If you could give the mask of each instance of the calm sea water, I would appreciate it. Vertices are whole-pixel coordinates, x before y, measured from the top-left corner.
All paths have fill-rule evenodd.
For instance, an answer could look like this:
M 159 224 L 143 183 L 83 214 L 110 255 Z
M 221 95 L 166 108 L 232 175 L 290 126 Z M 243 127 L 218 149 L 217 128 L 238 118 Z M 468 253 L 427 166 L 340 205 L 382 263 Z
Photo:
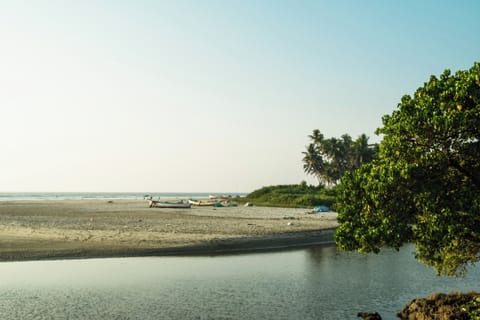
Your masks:
M 409 246 L 399 252 L 386 251 L 379 255 L 339 254 L 333 245 L 300 250 L 282 252 L 209 257 L 159 257 L 137 258 L 16 262 L 0 263 L 0 319 L 7 319 L 343 319 L 355 319 L 358 311 L 379 311 L 385 319 L 398 319 L 394 316 L 410 299 L 438 292 L 480 290 L 480 267 L 474 267 L 464 279 L 437 277 L 432 270 L 418 263 L 413 256 L 413 247 Z
M 71 200 L 94 199 L 144 199 L 145 196 L 151 196 L 155 198 L 162 198 L 195 199 L 207 198 L 211 195 L 220 196 L 226 195 L 237 196 L 244 196 L 247 194 L 241 193 L 179 193 L 171 192 L 167 193 L 151 192 L 93 192 L 43 192 L 45 193 L 37 192 L 5 192 L 0 194 L 0 201 L 34 200 Z

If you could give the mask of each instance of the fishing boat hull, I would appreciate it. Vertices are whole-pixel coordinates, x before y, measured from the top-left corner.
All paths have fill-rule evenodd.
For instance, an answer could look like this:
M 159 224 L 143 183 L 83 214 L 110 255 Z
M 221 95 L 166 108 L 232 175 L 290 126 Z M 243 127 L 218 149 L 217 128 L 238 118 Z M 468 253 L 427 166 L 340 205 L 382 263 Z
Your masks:
M 191 204 L 190 203 L 180 202 L 163 202 L 150 200 L 149 203 L 149 207 L 152 208 L 190 208 L 191 206 Z
M 188 200 L 189 204 L 196 206 L 212 206 L 219 202 L 218 201 L 204 200 Z

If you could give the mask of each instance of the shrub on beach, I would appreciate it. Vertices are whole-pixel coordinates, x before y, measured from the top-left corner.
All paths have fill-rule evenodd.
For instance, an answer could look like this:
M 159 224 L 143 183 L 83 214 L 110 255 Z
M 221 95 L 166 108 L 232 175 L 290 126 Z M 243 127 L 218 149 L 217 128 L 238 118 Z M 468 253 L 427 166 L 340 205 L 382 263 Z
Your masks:
M 292 207 L 312 207 L 320 205 L 331 206 L 335 204 L 335 188 L 327 188 L 320 186 L 307 185 L 303 180 L 300 184 L 270 186 L 266 186 L 252 192 L 240 200 L 243 202 L 250 202 L 256 205 L 263 206 Z

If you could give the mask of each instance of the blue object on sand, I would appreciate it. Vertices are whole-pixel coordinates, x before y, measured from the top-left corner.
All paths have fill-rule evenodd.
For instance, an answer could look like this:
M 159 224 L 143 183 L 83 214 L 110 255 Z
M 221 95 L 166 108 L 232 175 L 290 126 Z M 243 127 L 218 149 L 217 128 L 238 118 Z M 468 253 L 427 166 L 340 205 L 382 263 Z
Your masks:
M 326 206 L 320 205 L 322 206 L 318 206 L 314 207 L 314 212 L 329 212 L 330 210 L 330 208 Z

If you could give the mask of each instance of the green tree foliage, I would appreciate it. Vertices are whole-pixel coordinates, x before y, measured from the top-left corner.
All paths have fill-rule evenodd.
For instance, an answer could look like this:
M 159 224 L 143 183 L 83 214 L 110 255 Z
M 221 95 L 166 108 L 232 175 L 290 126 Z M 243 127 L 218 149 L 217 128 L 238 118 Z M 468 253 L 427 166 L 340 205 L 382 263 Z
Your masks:
M 453 75 L 448 69 L 438 78 L 434 76 L 411 96 L 406 95 L 393 113 L 383 117 L 383 127 L 376 132 L 383 135 L 378 159 L 344 176 L 338 189 L 337 202 L 338 219 L 340 224 L 336 234 L 336 242 L 342 249 L 366 252 L 378 252 L 382 246 L 390 246 L 398 249 L 405 242 L 412 241 L 416 243 L 416 257 L 426 264 L 434 267 L 439 274 L 454 275 L 464 274 L 468 264 L 480 260 L 480 64 L 476 63 L 469 71 L 459 71 Z
M 323 135 L 317 128 L 309 137 L 311 141 L 303 155 L 304 171 L 314 176 L 318 179 L 320 184 L 332 185 L 336 185 L 345 172 L 359 168 L 361 164 L 372 161 L 378 151 L 377 145 L 368 145 L 368 137 L 364 134 L 360 135 L 357 140 L 353 141 L 351 137 L 347 134 L 342 135 L 340 139 L 336 138 L 325 139 Z

